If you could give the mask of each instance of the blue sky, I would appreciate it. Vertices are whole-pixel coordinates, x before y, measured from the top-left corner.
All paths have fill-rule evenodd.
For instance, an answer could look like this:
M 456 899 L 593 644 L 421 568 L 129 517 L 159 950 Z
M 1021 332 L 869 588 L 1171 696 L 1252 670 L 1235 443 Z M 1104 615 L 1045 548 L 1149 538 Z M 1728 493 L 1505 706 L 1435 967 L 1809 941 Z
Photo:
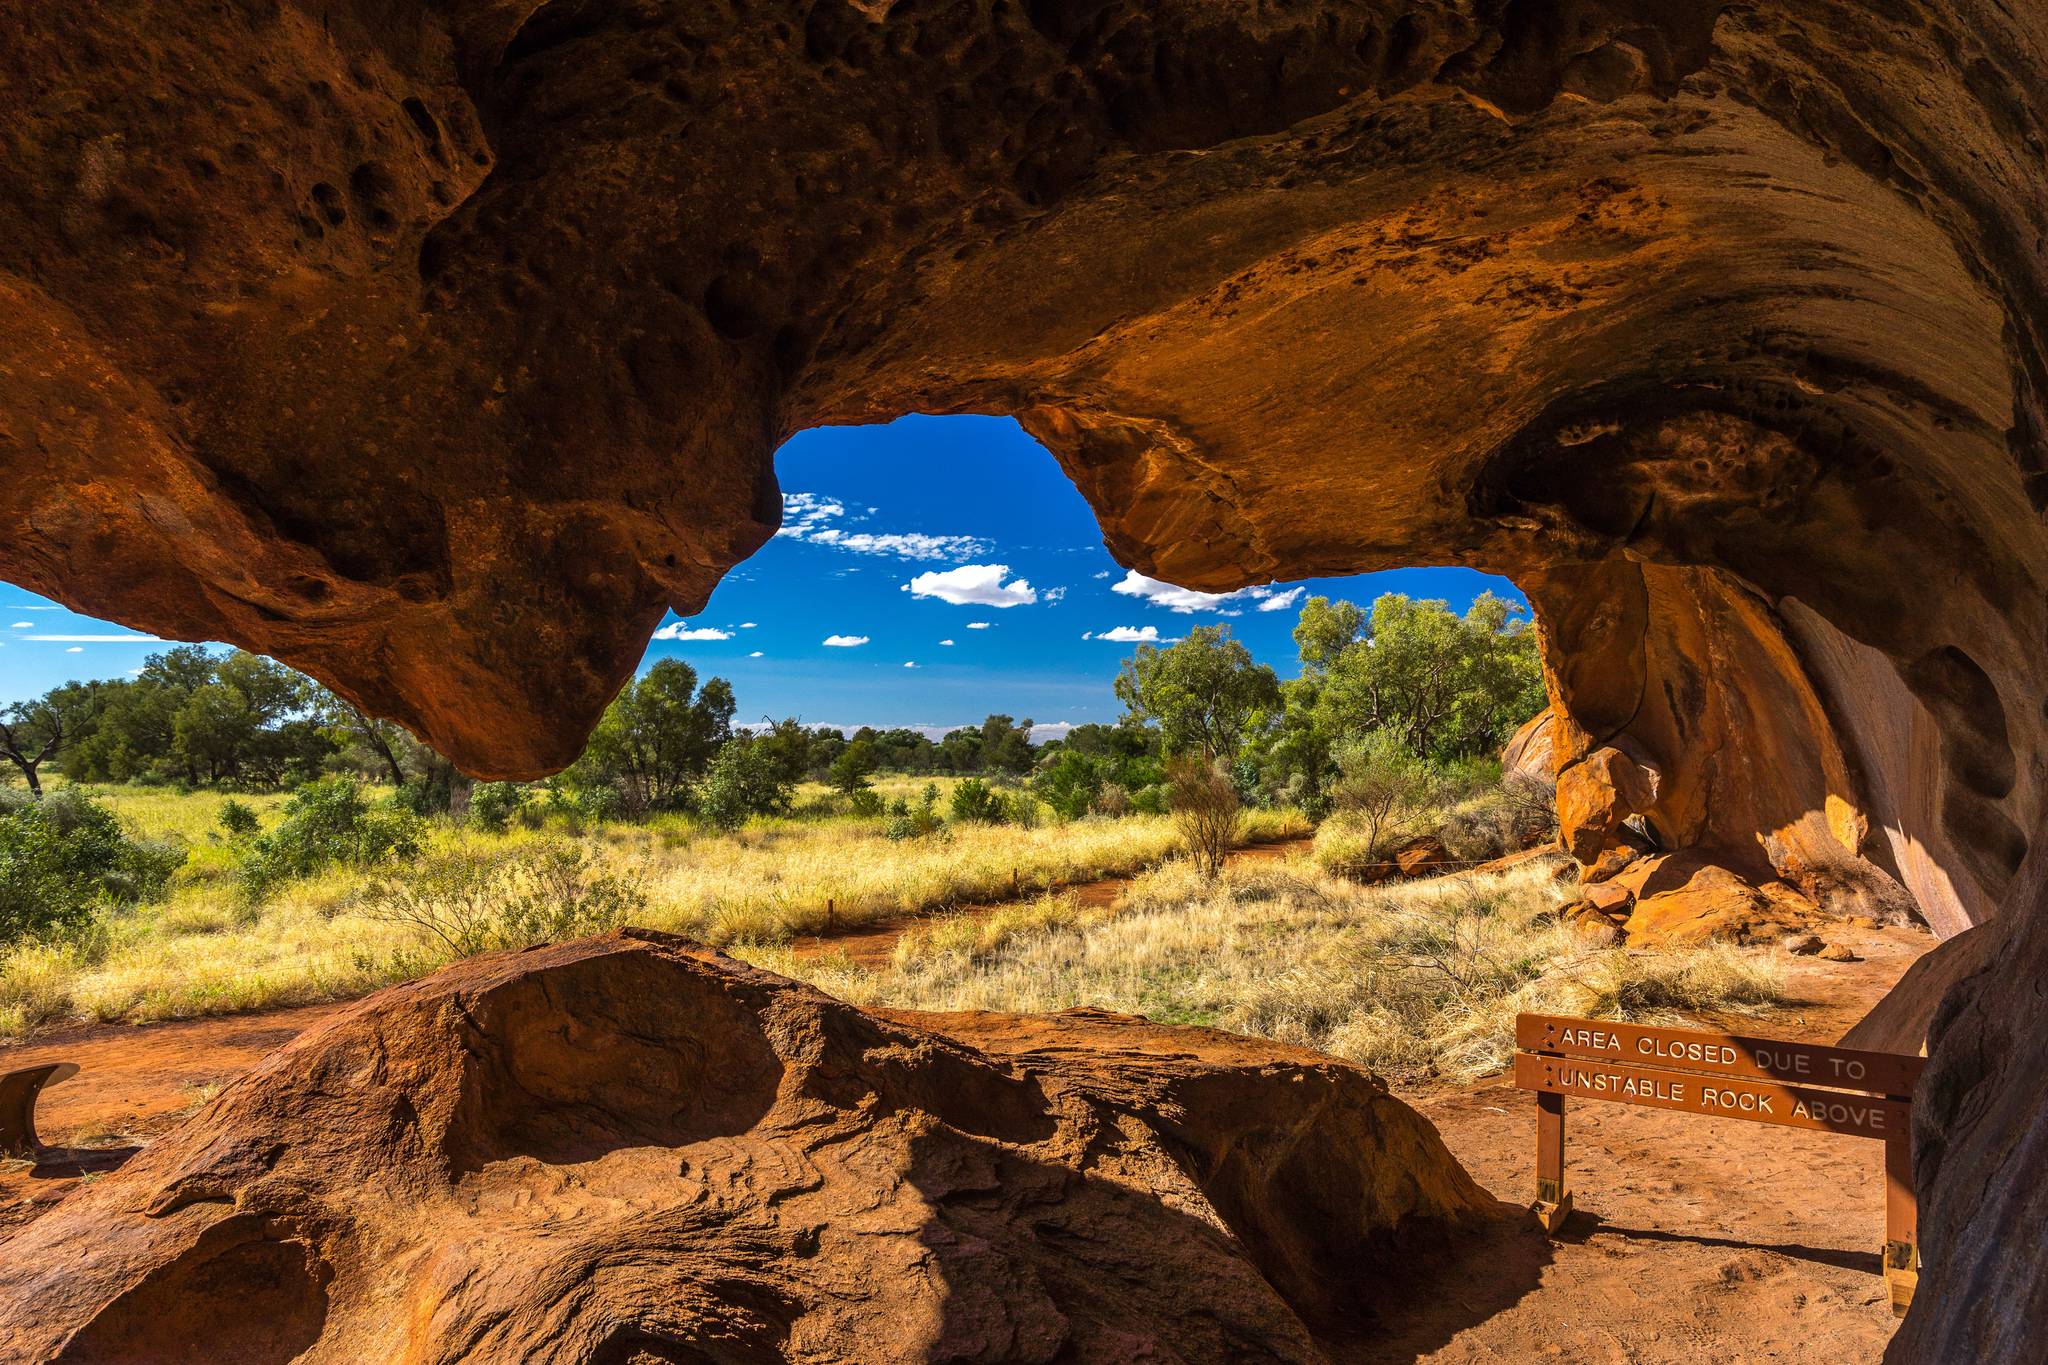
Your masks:
M 1153 583 L 1118 566 L 1105 551 L 1093 514 L 1051 456 L 1008 418 L 912 416 L 884 426 L 813 429 L 788 441 L 776 459 L 785 502 L 784 531 L 726 577 L 702 612 L 685 621 L 667 617 L 642 665 L 673 656 L 733 682 L 742 722 L 797 714 L 808 724 L 950 726 L 977 722 L 992 710 L 1051 724 L 1113 720 L 1120 709 L 1110 689 L 1119 664 L 1140 639 L 1171 640 L 1197 624 L 1225 624 L 1261 659 L 1291 677 L 1299 668 L 1290 634 L 1301 599 L 1323 593 L 1366 603 L 1388 590 L 1448 599 L 1457 610 L 1486 588 L 1521 600 L 1508 581 L 1463 569 L 1425 568 L 1289 583 L 1220 598 Z M 123 678 L 162 644 L 117 625 L 78 616 L 11 585 L 0 584 L 0 704 L 39 694 L 65 678 Z

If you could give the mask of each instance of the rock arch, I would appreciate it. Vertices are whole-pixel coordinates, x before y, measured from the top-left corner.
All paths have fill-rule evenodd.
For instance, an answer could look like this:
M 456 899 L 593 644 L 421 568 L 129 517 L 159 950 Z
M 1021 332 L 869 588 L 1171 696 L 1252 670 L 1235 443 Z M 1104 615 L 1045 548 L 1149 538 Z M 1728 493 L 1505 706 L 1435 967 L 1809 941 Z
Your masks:
M 1651 820 L 1844 896 L 1905 886 L 1944 932 L 1994 918 L 2010 949 L 1949 1006 L 1920 1160 L 1933 1191 L 1928 1286 L 1899 1352 L 1994 1351 L 2048 1276 L 2036 1251 L 1982 1269 L 1938 1259 L 2048 1199 L 1982 1162 L 2037 1118 L 2044 1084 L 2026 974 L 2048 966 L 2041 893 L 2048 586 L 2048 233 L 2039 91 L 2048 87 L 2048 17 L 1988 0 L 1764 0 L 1305 0 L 1271 5 L 1113 0 L 336 0 L 244 0 L 204 10 L 79 9 L 0 18 L 0 88 L 10 107 L 0 212 L 0 574 L 78 606 L 171 636 L 235 639 L 306 668 L 488 775 L 534 775 L 567 761 L 666 606 L 687 610 L 775 528 L 774 444 L 798 428 L 920 411 L 1013 412 L 1061 458 L 1126 563 L 1197 588 L 1427 561 L 1466 563 L 1517 576 L 1542 608 L 1570 761 L 1624 738 L 1661 770 Z

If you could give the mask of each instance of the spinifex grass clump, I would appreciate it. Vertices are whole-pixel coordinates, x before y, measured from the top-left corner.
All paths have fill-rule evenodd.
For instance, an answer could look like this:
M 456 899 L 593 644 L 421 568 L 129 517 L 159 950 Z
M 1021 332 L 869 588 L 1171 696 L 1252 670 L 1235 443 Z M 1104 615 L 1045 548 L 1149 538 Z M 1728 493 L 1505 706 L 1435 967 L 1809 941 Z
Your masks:
M 748 954 L 763 965 L 796 974 L 857 1003 L 927 1009 L 1052 1010 L 1086 1005 L 1141 1014 L 1166 1022 L 1206 1024 L 1313 1047 L 1407 1078 L 1467 1079 L 1502 1069 L 1511 1055 L 1514 1015 L 1524 1010 L 1668 1022 L 1699 1011 L 1752 1012 L 1780 999 L 1777 971 L 1764 956 L 1729 947 L 1648 953 L 1594 944 L 1553 917 L 1567 893 L 1546 861 L 1497 875 L 1448 878 L 1370 889 L 1327 875 L 1301 858 L 1284 866 L 1234 867 L 1213 883 L 1183 861 L 1144 875 L 1111 910 L 1079 911 L 1055 902 L 987 924 L 967 916 L 904 939 L 892 968 L 879 972 L 756 949 Z

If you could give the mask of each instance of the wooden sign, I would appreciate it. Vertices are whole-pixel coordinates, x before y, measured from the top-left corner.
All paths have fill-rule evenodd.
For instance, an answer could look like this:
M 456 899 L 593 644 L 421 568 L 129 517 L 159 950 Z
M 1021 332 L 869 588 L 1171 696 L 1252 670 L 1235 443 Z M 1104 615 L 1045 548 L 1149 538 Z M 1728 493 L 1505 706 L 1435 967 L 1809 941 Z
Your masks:
M 1572 1209 L 1564 1181 L 1564 1102 L 1569 1097 L 1630 1104 L 1877 1139 L 1886 1143 L 1887 1237 L 1883 1262 L 1895 1312 L 1905 1312 L 1920 1269 L 1910 1154 L 1910 1097 L 1923 1065 L 1922 1058 L 1788 1041 L 1535 1014 L 1518 1015 L 1515 1085 L 1538 1094 L 1537 1213 L 1547 1231 L 1556 1232 Z
M 1923 1058 L 1763 1038 L 1525 1013 L 1517 1016 L 1516 1047 L 1523 1051 L 1617 1063 L 1763 1079 L 1878 1093 L 1903 1098 L 1911 1094 L 1924 1064 Z

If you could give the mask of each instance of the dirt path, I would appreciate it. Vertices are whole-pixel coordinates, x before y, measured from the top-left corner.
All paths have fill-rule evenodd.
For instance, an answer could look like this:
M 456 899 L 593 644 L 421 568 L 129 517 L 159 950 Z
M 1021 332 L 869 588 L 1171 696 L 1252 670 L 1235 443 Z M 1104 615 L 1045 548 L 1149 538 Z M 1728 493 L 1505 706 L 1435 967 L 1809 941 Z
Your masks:
M 790 945 L 798 958 L 813 958 L 828 954 L 845 956 L 852 964 L 871 969 L 885 968 L 891 963 L 898 940 L 911 928 L 957 914 L 984 916 L 1019 902 L 1007 901 L 966 908 L 899 917 L 866 925 L 856 931 L 800 937 Z M 1084 908 L 1109 906 L 1131 885 L 1138 873 L 1057 887 L 1047 894 L 1065 895 Z M 1280 860 L 1313 846 L 1313 837 L 1297 837 L 1247 845 L 1231 851 L 1230 864 Z

